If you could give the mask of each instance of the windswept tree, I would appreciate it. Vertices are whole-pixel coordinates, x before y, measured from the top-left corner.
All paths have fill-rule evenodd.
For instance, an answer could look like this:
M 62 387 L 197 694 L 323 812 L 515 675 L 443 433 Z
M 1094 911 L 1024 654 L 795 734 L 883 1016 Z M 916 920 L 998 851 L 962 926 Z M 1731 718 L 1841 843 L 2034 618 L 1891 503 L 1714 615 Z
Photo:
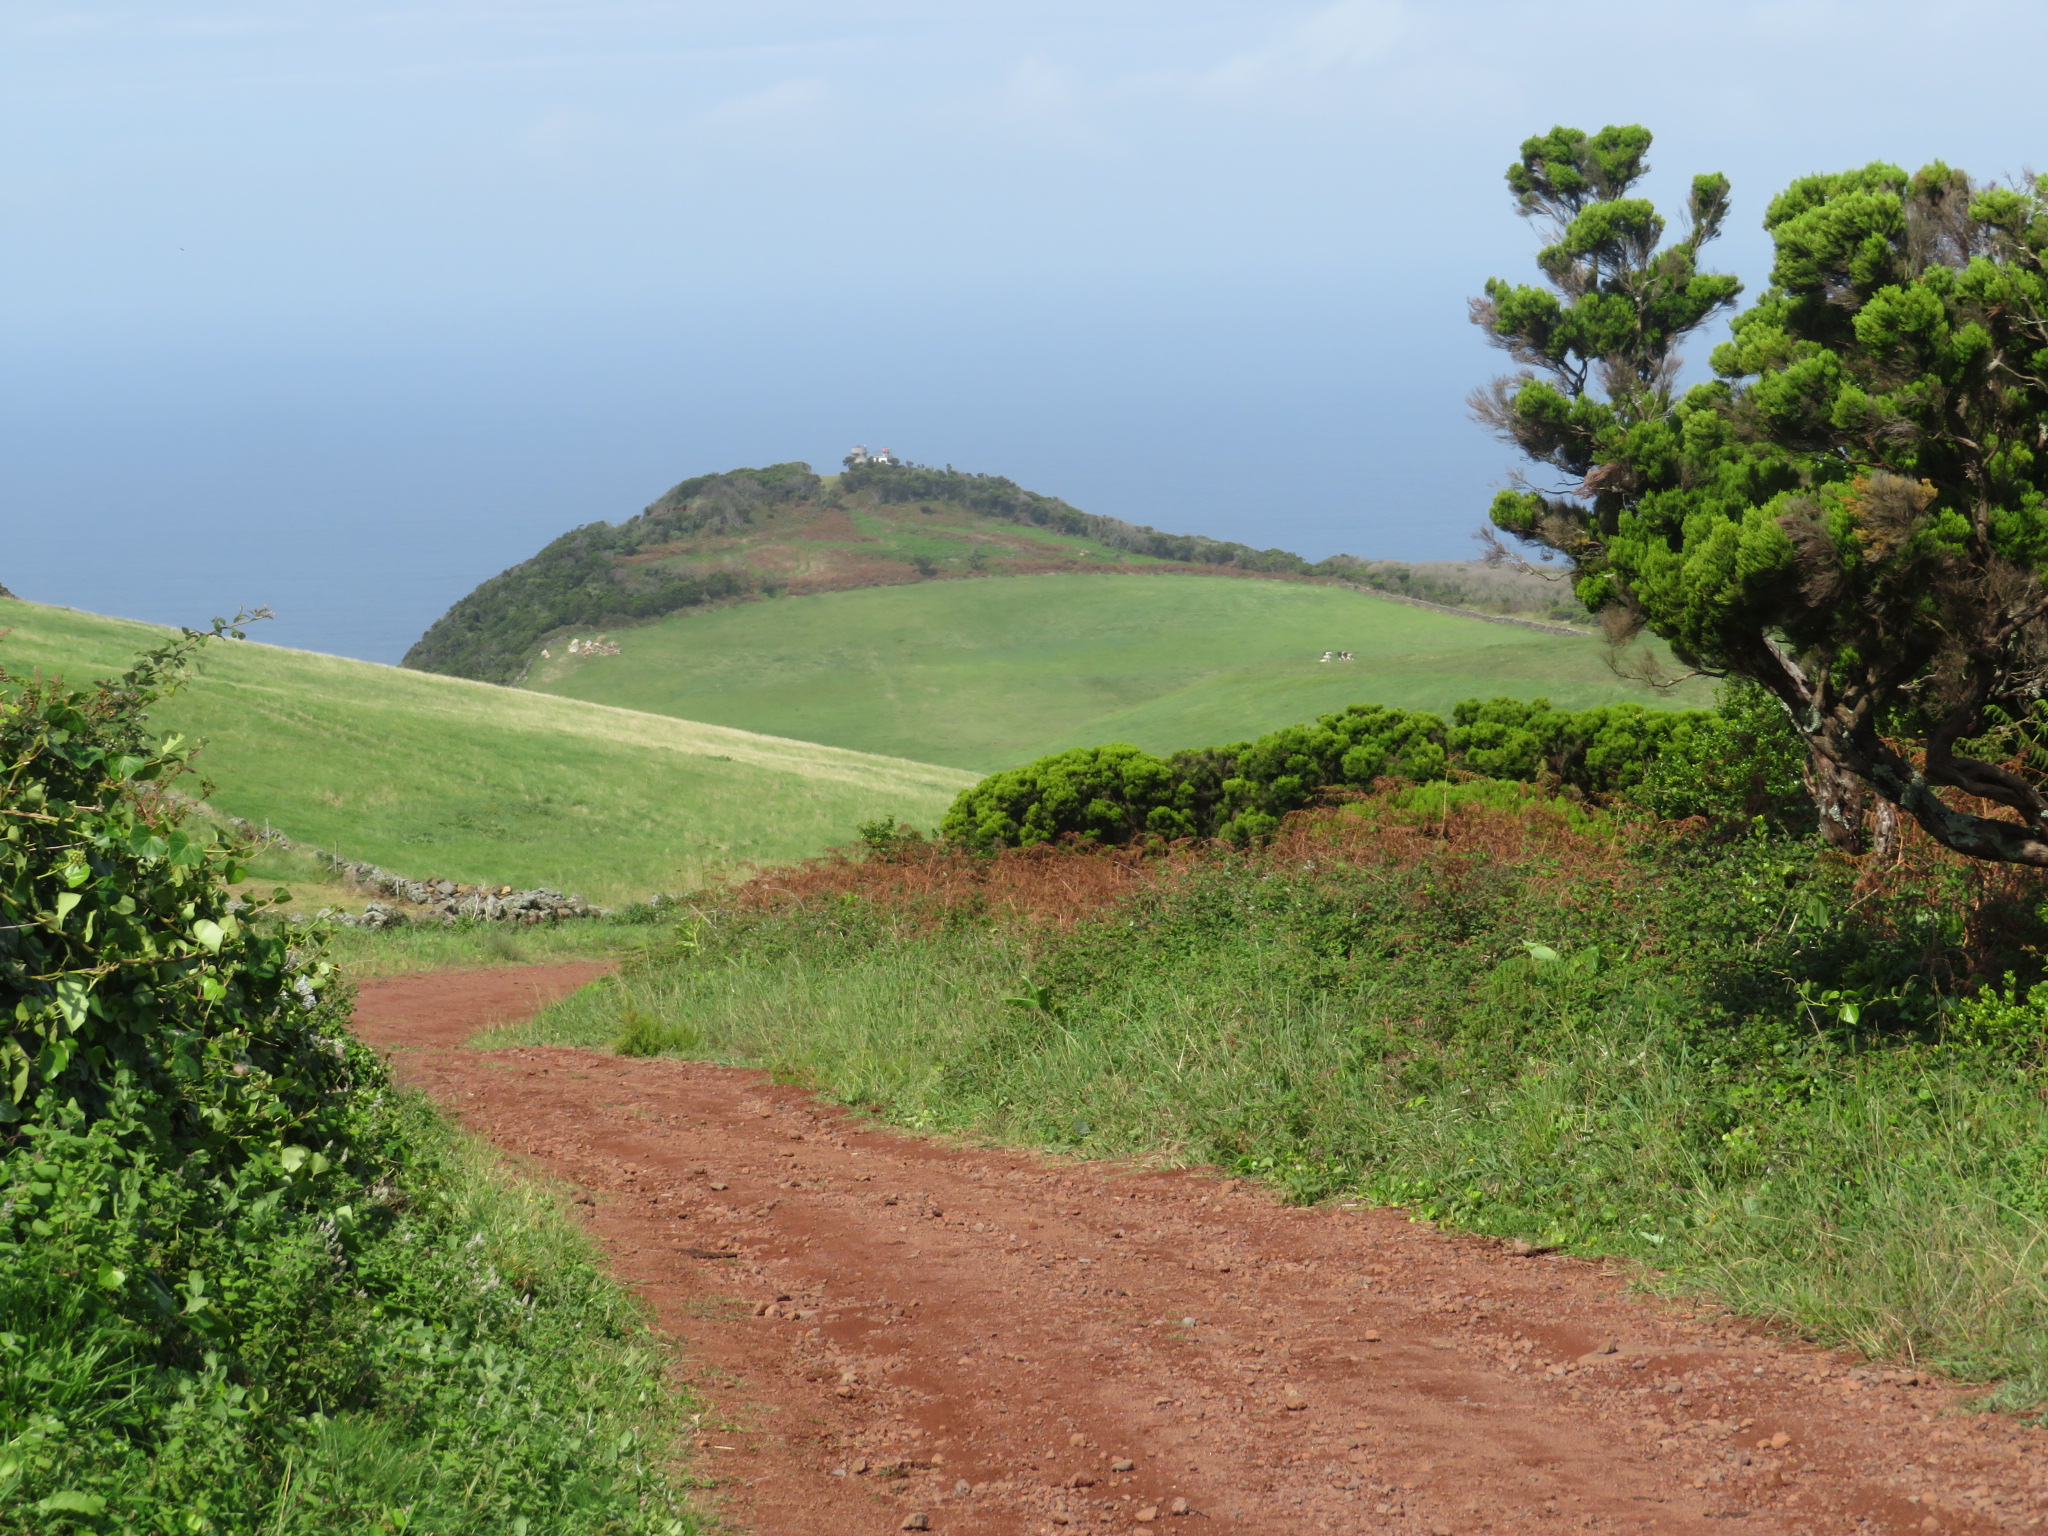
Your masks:
M 1833 842 L 1857 844 L 1865 787 L 1950 848 L 1973 857 L 2048 867 L 2048 802 L 2034 757 L 2048 668 L 2048 264 L 2048 180 L 1991 187 L 1938 163 L 1911 176 L 1889 164 L 1800 179 L 1770 203 L 1764 222 L 1776 245 L 1770 286 L 1711 355 L 1715 380 L 1675 394 L 1676 347 L 1738 293 L 1733 279 L 1699 273 L 1696 252 L 1725 216 L 1728 186 L 1718 175 L 1694 180 L 1688 230 L 1668 246 L 1653 208 L 1626 194 L 1645 171 L 1648 133 L 1611 127 L 1592 137 L 1565 128 L 1529 141 L 1507 177 L 1520 209 L 1552 226 L 1539 260 L 1547 288 L 1491 283 L 1474 316 L 1524 368 L 1474 397 L 1478 413 L 1554 478 L 1500 492 L 1491 509 L 1495 526 L 1566 563 L 1578 598 L 1620 636 L 1648 627 L 1700 672 L 1754 680 L 1780 702 L 1809 749 L 1809 782 Z

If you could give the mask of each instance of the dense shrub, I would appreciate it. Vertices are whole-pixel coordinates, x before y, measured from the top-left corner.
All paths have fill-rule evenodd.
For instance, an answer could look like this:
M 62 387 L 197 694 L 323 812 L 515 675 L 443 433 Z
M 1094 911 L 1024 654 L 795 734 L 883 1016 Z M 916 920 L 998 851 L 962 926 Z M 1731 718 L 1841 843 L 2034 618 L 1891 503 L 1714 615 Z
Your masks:
M 949 812 L 942 828 L 946 835 L 978 847 L 1027 846 L 1078 835 L 1107 845 L 1121 843 L 1151 831 L 1170 836 L 1190 836 L 1193 828 L 1176 806 L 1177 779 L 1166 763 L 1132 746 L 1120 745 L 1073 749 L 991 777 L 961 795 Z
M 425 1109 L 393 1095 L 380 1062 L 346 1033 L 349 998 L 321 957 L 260 911 L 231 911 L 225 885 L 243 874 L 236 856 L 185 820 L 189 799 L 166 792 L 191 749 L 149 736 L 143 710 L 176 683 L 199 637 L 189 632 L 114 681 L 82 689 L 0 675 L 0 1360 L 0 1531 L 101 1530 L 203 1532 L 418 1528 L 451 1531 L 680 1530 L 680 1516 L 636 1437 L 659 1403 L 632 1309 L 581 1256 L 548 1236 L 548 1216 L 472 1168 Z
M 41 1124 L 71 1105 L 89 1126 L 121 1103 L 142 1105 L 151 1151 L 176 1158 L 199 1157 L 223 1173 L 292 1145 L 329 1163 L 350 1154 L 334 1086 L 352 1073 L 344 1043 L 315 1027 L 330 968 L 316 960 L 294 956 L 285 937 L 232 914 L 224 882 L 242 878 L 235 856 L 184 826 L 186 801 L 164 792 L 190 754 L 180 739 L 152 744 L 141 711 L 175 682 L 196 640 L 186 639 L 151 652 L 119 680 L 80 691 L 38 678 L 0 696 L 0 1019 L 0 1120 Z
M 1752 684 L 1733 679 L 1722 687 L 1714 712 L 1693 718 L 1688 728 L 1651 755 L 1641 777 L 1627 792 L 1629 802 L 1667 821 L 1699 817 L 1726 829 L 1756 824 L 1798 836 L 1816 831 L 1817 815 L 1804 781 L 1807 758 L 1804 746 L 1777 701 Z
M 1773 706 L 1750 691 L 1731 694 L 1719 713 L 1660 711 L 1626 703 L 1568 712 L 1542 700 L 1497 699 L 1459 703 L 1449 724 L 1428 713 L 1361 704 L 1245 743 L 1178 753 L 1163 760 L 1124 745 L 1069 751 L 991 777 L 963 792 L 942 822 L 941 833 L 981 852 L 1078 838 L 1109 846 L 1145 837 L 1218 837 L 1240 843 L 1269 837 L 1284 817 L 1332 789 L 1366 789 L 1382 778 L 1417 783 L 1474 777 L 1541 784 L 1596 803 L 1627 799 L 1669 819 L 1702 817 L 1722 825 L 1762 819 L 1773 827 L 1797 830 L 1808 813 L 1798 774 L 1799 746 Z

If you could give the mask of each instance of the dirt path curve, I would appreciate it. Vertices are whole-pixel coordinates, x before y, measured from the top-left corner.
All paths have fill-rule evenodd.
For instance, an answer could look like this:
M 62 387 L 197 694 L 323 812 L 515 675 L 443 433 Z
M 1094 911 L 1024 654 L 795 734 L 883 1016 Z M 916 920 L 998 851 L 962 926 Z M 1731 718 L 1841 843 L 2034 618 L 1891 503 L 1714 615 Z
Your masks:
M 1181 1533 L 1636 1531 L 1835 1533 L 2028 1529 L 2048 1511 L 2048 1436 L 1990 1416 L 1950 1415 L 1955 1389 L 1774 1341 L 1734 1319 L 1645 1300 L 1600 1266 L 1439 1233 L 1384 1209 L 1294 1209 L 1215 1176 L 1139 1170 L 947 1145 L 874 1127 L 759 1073 L 566 1049 L 463 1050 L 463 1038 L 584 983 L 602 967 L 561 965 L 366 982 L 357 1027 L 473 1130 L 567 1182 L 615 1266 L 682 1346 L 712 1410 L 700 1454 L 733 1523 L 760 1536 L 855 1536 L 909 1529 L 991 1536 L 1146 1528 Z

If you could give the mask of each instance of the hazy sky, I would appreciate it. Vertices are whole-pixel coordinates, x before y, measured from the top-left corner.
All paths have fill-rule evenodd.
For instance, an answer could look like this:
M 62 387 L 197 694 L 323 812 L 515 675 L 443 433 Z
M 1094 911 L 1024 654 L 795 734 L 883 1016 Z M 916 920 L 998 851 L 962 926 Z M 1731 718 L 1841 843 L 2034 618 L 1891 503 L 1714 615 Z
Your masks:
M 1656 132 L 1654 191 L 1667 198 L 1703 169 L 1735 178 L 1735 213 L 1718 262 L 1756 286 L 1768 257 L 1757 223 L 1768 197 L 1794 175 L 1885 158 L 1913 166 L 1938 156 L 1987 178 L 2047 165 L 2038 88 L 2048 9 L 2037 4 L 1744 3 L 1206 0 L 692 3 L 688 0 L 147 0 L 0 1 L 0 581 L 31 598 L 176 623 L 269 602 L 269 640 L 392 661 L 452 599 L 575 523 L 624 517 L 688 474 L 801 457 L 829 470 L 854 441 L 1007 476 L 1093 511 L 1318 555 L 1460 558 L 1510 458 L 1466 419 L 1462 397 L 1500 363 L 1471 333 L 1463 306 L 1489 275 L 1527 275 L 1534 232 L 1512 214 L 1499 177 L 1523 137 L 1552 125 L 1642 121 Z

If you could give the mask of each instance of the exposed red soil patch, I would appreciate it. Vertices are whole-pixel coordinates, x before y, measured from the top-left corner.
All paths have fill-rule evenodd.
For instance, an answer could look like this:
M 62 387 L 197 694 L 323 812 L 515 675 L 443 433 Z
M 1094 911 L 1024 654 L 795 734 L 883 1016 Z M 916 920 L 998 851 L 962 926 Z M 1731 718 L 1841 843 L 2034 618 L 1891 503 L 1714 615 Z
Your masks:
M 731 893 L 741 906 L 770 909 L 857 894 L 887 907 L 934 918 L 969 909 L 1065 927 L 1146 887 L 1165 884 L 1205 865 L 1246 857 L 1235 849 L 1191 841 L 1158 848 L 1043 844 L 980 856 L 946 841 L 907 841 L 885 855 L 849 850 L 764 872 Z M 1256 854 L 1265 867 L 1297 871 L 1345 863 L 1381 868 L 1430 863 L 1456 872 L 1486 866 L 1511 866 L 1528 871 L 1529 880 L 1596 888 L 1619 884 L 1631 875 L 1611 836 L 1575 829 L 1563 813 L 1538 804 L 1511 808 L 1459 803 L 1439 813 L 1414 810 L 1360 816 L 1333 804 L 1291 814 L 1277 839 Z M 1356 792 L 1333 794 L 1333 800 L 1356 801 L 1367 797 Z
M 2048 1508 L 2048 1435 L 1992 1415 L 1955 1415 L 1960 1389 L 1780 1341 L 1710 1308 L 1675 1308 L 1633 1293 L 1606 1267 L 1440 1233 L 1386 1209 L 1281 1207 L 1270 1194 L 1197 1172 L 1160 1172 L 946 1144 L 879 1128 L 756 1072 L 566 1049 L 464 1050 L 459 1039 L 583 983 L 603 967 L 563 965 L 366 981 L 357 1028 L 471 1129 L 573 1186 L 593 1233 L 683 1352 L 711 1409 L 699 1454 L 732 1523 L 765 1536 L 837 1536 L 915 1528 L 966 1534 L 1152 1529 L 1198 1533 L 1632 1531 L 1927 1532 L 2035 1528 Z

